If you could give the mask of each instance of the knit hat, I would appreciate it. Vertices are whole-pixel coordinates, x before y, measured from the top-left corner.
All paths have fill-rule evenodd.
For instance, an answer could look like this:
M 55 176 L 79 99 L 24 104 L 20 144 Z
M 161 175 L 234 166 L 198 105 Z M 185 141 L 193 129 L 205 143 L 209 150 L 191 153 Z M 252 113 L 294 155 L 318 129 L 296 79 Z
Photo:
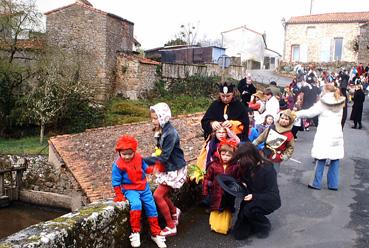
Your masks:
M 115 151 L 118 152 L 118 151 L 130 149 L 134 151 L 134 152 L 137 150 L 138 144 L 137 140 L 134 137 L 126 135 L 122 135 L 118 140 L 115 147 Z
M 160 103 L 158 103 L 153 106 L 150 106 L 150 111 L 154 111 L 158 118 L 159 123 L 161 128 L 163 128 L 166 123 L 171 119 L 171 111 L 169 107 L 166 103 L 162 102 Z

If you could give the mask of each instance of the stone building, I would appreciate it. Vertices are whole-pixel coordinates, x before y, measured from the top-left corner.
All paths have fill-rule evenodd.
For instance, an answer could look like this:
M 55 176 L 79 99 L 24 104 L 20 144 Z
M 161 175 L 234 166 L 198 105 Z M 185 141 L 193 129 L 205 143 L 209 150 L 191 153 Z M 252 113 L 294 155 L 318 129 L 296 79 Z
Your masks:
M 368 48 L 369 43 L 368 32 L 369 12 L 345 12 L 343 13 L 331 13 L 303 16 L 291 17 L 285 24 L 285 33 L 284 52 L 283 59 L 287 62 L 315 62 L 319 63 L 340 61 L 369 63 Z
M 58 47 L 74 55 L 80 56 L 80 54 L 86 55 L 87 59 L 84 60 L 87 65 L 87 71 L 82 72 L 84 80 L 90 81 L 96 93 L 96 100 L 101 101 L 105 100 L 114 94 L 115 71 L 117 60 L 116 52 L 131 52 L 136 41 L 133 36 L 134 23 L 113 14 L 105 12 L 95 8 L 86 0 L 77 0 L 76 2 L 45 13 L 47 19 L 46 23 L 47 41 L 48 45 Z

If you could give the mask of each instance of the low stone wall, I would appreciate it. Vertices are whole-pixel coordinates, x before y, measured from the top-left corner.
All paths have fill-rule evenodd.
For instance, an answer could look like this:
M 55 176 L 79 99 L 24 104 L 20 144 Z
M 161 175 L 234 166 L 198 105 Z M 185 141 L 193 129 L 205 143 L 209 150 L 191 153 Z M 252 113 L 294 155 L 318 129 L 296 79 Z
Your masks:
M 118 248 L 123 248 L 130 247 L 128 236 L 130 235 L 129 214 L 129 206 L 127 202 L 121 203 L 115 203 L 111 200 L 105 200 L 92 203 L 76 211 L 46 222 L 40 223 L 27 228 L 4 239 L 0 240 L 0 248 L 37 247 L 47 248 L 62 247 L 71 247 L 82 248 L 80 247 L 103 248 L 109 247 Z M 174 203 L 183 210 L 194 205 L 194 202 L 198 201 L 199 191 L 200 187 L 188 184 L 185 184 L 180 191 L 174 192 L 173 197 Z M 141 235 L 143 240 L 148 238 L 147 230 L 148 228 L 144 217 L 142 222 L 143 235 Z
M 172 79 L 183 79 L 196 74 L 204 76 L 222 76 L 222 70 L 219 65 L 215 64 L 170 64 L 162 63 L 162 78 L 169 80 Z M 225 69 L 225 76 L 228 77 L 239 80 L 246 76 L 246 71 L 247 73 L 246 67 L 240 66 L 231 65 L 231 66 Z
M 43 206 L 56 207 L 60 207 L 74 210 L 84 205 L 87 201 L 83 193 L 81 188 L 73 176 L 64 165 L 56 169 L 52 164 L 48 162 L 48 157 L 43 155 L 28 156 L 9 155 L 7 156 L 1 156 L 0 159 L 9 166 L 19 167 L 27 163 L 27 170 L 23 173 L 21 192 L 20 196 L 22 201 Z

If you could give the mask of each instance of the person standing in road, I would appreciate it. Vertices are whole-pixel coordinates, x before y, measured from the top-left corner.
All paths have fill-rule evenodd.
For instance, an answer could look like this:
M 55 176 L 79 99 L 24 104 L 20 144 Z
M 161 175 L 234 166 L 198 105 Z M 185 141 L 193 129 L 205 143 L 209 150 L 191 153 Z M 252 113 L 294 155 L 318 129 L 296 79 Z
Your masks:
M 330 162 L 327 177 L 328 185 L 328 189 L 333 190 L 338 190 L 339 182 L 339 169 L 340 161 L 344 156 L 344 142 L 341 124 L 343 109 L 345 102 L 345 97 L 341 96 L 339 89 L 332 84 L 326 84 L 323 89 L 323 92 L 319 101 L 310 108 L 296 112 L 297 118 L 311 118 L 318 115 L 319 121 L 316 133 L 314 138 L 313 145 L 311 152 L 312 157 L 316 159 L 315 175 L 312 183 L 307 185 L 309 188 L 321 190 L 321 187 L 323 174 L 326 162 L 329 158 Z
M 239 81 L 238 88 L 239 93 L 240 91 L 241 96 L 241 100 L 244 105 L 247 106 L 251 99 L 251 96 L 256 93 L 256 88 L 253 84 L 251 76 L 252 75 L 248 73 L 248 75 L 244 78 Z
M 354 124 L 355 125 L 351 127 L 355 129 L 356 129 L 358 124 L 358 128 L 361 129 L 362 127 L 362 123 L 361 123 L 363 108 L 363 103 L 365 99 L 365 93 L 364 93 L 362 85 L 358 84 L 359 85 L 355 85 L 355 90 L 353 98 L 353 103 L 352 110 L 350 118 L 350 120 L 353 120 Z

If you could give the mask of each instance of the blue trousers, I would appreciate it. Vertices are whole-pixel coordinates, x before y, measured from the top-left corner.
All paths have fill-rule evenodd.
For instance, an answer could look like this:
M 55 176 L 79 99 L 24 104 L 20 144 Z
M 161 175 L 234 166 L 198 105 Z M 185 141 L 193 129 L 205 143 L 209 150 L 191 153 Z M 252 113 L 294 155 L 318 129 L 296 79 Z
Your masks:
M 330 163 L 327 175 L 327 180 L 328 188 L 331 189 L 338 189 L 339 181 L 339 160 L 337 159 L 335 160 L 330 160 Z M 315 174 L 313 182 L 311 186 L 318 189 L 321 189 L 321 186 L 323 174 L 326 162 L 327 159 L 321 159 L 316 162 Z
M 154 199 L 151 191 L 148 184 L 146 184 L 146 189 L 141 191 L 137 190 L 124 190 L 123 188 L 123 192 L 125 196 L 128 200 L 130 205 L 130 210 L 142 210 L 142 206 L 144 207 L 145 211 L 147 217 L 157 217 L 158 215 Z

